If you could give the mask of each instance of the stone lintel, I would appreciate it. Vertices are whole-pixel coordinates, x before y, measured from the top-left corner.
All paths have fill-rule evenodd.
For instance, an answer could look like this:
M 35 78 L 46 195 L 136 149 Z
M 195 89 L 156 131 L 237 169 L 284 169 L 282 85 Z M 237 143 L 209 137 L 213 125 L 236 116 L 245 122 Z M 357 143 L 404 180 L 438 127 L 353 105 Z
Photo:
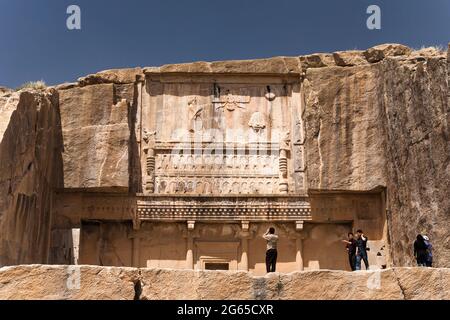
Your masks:
M 225 196 L 188 196 L 182 197 L 168 196 L 164 197 L 158 196 L 141 196 L 137 201 L 137 214 L 139 219 L 144 220 L 173 221 L 225 221 L 241 223 L 245 227 L 250 222 L 261 221 L 288 221 L 311 220 L 311 209 L 309 203 L 305 197 L 291 196 L 282 197 L 278 196 L 245 196 L 227 195 Z

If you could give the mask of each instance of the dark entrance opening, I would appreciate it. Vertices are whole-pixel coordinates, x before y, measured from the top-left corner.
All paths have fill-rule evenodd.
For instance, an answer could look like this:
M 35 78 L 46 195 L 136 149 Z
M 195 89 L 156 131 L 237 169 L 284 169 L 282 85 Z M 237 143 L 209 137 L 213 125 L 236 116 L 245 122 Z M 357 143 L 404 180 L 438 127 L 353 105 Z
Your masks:
M 229 270 L 229 263 L 205 263 L 205 270 Z

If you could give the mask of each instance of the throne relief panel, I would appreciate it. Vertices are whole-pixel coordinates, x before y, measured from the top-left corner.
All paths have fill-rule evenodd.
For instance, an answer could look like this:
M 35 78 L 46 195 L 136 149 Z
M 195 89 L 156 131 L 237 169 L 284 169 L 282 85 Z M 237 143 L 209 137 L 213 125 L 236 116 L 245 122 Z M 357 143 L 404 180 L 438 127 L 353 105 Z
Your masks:
M 259 85 L 203 83 L 159 83 L 151 86 L 142 108 L 142 164 L 145 169 L 143 180 L 145 193 L 170 194 L 272 194 L 287 193 L 290 177 L 288 173 L 293 166 L 300 167 L 298 158 L 295 164 L 290 161 L 290 140 L 289 135 L 293 128 L 291 111 L 292 85 Z

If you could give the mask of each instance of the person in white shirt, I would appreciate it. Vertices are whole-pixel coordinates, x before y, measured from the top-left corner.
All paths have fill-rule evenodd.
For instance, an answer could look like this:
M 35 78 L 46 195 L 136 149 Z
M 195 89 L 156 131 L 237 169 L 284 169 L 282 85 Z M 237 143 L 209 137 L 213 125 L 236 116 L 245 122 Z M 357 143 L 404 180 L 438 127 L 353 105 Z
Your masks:
M 276 271 L 277 251 L 277 247 L 278 235 L 275 234 L 275 229 L 271 226 L 262 237 L 267 241 L 266 262 L 266 267 L 267 273 L 274 272 Z

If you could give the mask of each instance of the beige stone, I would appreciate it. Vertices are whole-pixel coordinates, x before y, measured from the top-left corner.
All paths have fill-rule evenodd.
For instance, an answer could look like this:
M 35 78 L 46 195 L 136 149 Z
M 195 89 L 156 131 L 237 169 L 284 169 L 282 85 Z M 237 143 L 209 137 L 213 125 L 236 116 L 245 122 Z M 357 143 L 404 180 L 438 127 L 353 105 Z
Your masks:
M 65 83 L 54 86 L 55 89 L 58 90 L 64 90 L 71 89 L 75 88 L 79 86 L 79 83 L 77 82 L 73 82 L 75 83 Z
M 395 273 L 390 269 L 387 270 L 345 273 L 338 271 L 328 271 L 328 270 L 286 274 L 280 276 L 280 299 L 309 300 L 394 300 L 403 299 L 402 291 L 398 285 Z
M 142 69 L 138 67 L 137 68 L 119 69 L 115 69 L 102 71 L 95 74 L 90 75 L 78 79 L 79 85 L 83 86 L 107 83 L 124 84 L 129 83 L 133 83 L 136 81 L 136 77 L 142 74 Z
M 336 64 L 335 60 L 332 54 L 322 53 L 317 53 L 319 54 L 314 54 L 302 56 L 299 57 L 303 69 L 311 68 L 315 68 L 328 67 L 335 66 Z
M 204 300 L 211 299 L 226 300 L 249 299 L 254 299 L 252 283 L 252 277 L 246 272 L 207 271 L 201 271 L 183 270 L 179 271 L 148 269 L 141 269 L 142 291 L 141 299 L 150 300 L 185 300 Z
M 60 91 L 60 101 L 61 121 L 63 129 L 64 149 L 63 155 L 64 167 L 64 184 L 66 188 L 95 188 L 99 189 L 110 188 L 128 189 L 129 179 L 128 164 L 130 131 L 128 121 L 129 104 L 133 101 L 116 101 L 114 84 L 100 84 Z
M 446 300 L 450 299 L 448 288 L 448 269 L 413 268 L 396 268 L 393 270 L 398 280 L 398 283 L 406 300 L 430 300 L 441 299 Z
M 4 95 L 3 94 L 11 92 L 12 90 L 6 87 L 0 86 L 0 95 Z
M 31 265 L 23 266 L 7 267 L 0 269 L 0 299 L 19 300 L 23 299 L 50 300 L 128 300 L 136 299 L 147 300 L 304 300 L 408 300 L 416 299 L 433 300 L 448 299 L 448 284 L 450 280 L 450 273 L 448 269 L 413 268 L 399 268 L 382 270 L 349 272 L 327 270 L 298 272 L 287 274 L 272 273 L 262 277 L 255 277 L 245 272 L 203 271 L 159 269 L 113 268 L 89 266 L 59 266 Z
M 362 51 L 354 50 L 352 51 L 341 51 L 333 53 L 333 55 L 335 62 L 337 66 L 345 67 L 361 65 L 367 64 L 367 62 L 364 55 Z
M 51 217 L 50 212 L 52 204 L 53 190 L 62 187 L 62 180 L 58 173 L 62 171 L 62 164 L 59 157 L 62 147 L 61 134 L 57 110 L 58 93 L 52 89 L 46 92 L 24 91 L 13 93 L 4 100 L 5 96 L 0 97 L 0 107 L 0 140 L 0 265 L 10 265 L 22 263 L 47 263 L 48 246 L 51 229 Z
M 12 114 L 16 108 L 19 100 L 20 93 L 8 91 L 5 87 L 5 91 L 0 92 L 0 142 L 2 139 L 3 135 L 7 128 L 10 122 Z
M 386 59 L 382 64 L 382 74 L 387 74 L 391 76 L 381 78 L 380 87 L 384 88 L 379 105 L 384 107 L 385 118 L 383 127 L 386 133 L 386 142 L 384 146 L 387 167 L 386 184 L 389 195 L 389 220 L 391 224 L 390 232 L 393 262 L 398 266 L 414 266 L 415 262 L 411 253 L 411 246 L 418 233 L 426 233 L 433 242 L 434 262 L 436 266 L 448 266 L 450 260 L 449 223 L 448 214 L 450 210 L 450 175 L 448 154 L 450 154 L 449 136 L 450 136 L 448 105 L 445 97 L 446 79 L 446 61 L 437 57 L 426 59 L 426 63 L 419 63 L 411 69 L 393 59 Z
M 275 58 L 248 60 L 238 60 L 209 62 L 198 62 L 179 64 L 166 65 L 159 68 L 145 68 L 144 71 L 146 74 L 157 73 L 205 73 L 228 74 L 251 74 L 255 73 L 266 74 L 300 74 L 300 64 L 298 59 L 293 57 L 273 57 Z
M 409 55 L 412 51 L 411 49 L 403 45 L 399 44 L 384 44 L 375 46 L 364 51 L 364 55 L 369 63 L 373 63 L 378 62 L 382 60 L 386 57 L 393 56 L 405 56 Z
M 60 266 L 30 265 L 29 266 L 7 267 L 0 269 L 0 300 L 133 300 L 135 297 L 135 283 L 139 280 L 138 270 L 129 268 L 111 268 L 88 266 Z
M 376 66 L 359 66 L 350 68 L 341 68 L 337 67 L 321 69 L 309 69 L 304 84 L 306 105 L 305 112 L 307 156 L 309 188 L 322 189 L 370 190 L 378 186 L 385 185 L 386 178 L 383 148 L 385 141 L 382 119 L 383 111 L 379 108 L 377 79 L 381 76 Z

